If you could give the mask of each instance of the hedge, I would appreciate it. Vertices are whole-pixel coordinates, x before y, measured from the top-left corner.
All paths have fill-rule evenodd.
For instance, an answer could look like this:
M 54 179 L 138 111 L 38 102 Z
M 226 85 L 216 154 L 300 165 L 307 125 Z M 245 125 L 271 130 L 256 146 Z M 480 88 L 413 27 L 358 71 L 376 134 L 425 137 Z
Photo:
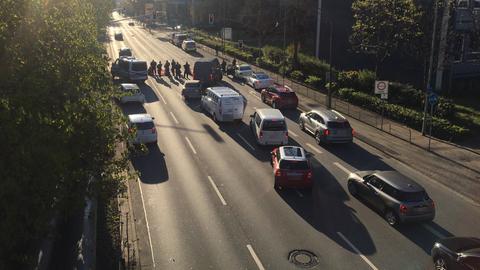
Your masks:
M 352 104 L 365 108 L 378 113 L 382 112 L 382 105 L 384 108 L 384 115 L 389 118 L 405 124 L 410 127 L 418 130 L 421 129 L 423 118 L 423 113 L 395 104 L 387 103 L 379 98 L 371 95 L 348 88 L 343 88 L 338 90 L 338 96 L 342 99 L 347 101 Z M 453 124 L 446 119 L 437 117 L 433 117 L 433 123 L 432 134 L 445 139 L 458 138 L 467 135 L 470 130 Z

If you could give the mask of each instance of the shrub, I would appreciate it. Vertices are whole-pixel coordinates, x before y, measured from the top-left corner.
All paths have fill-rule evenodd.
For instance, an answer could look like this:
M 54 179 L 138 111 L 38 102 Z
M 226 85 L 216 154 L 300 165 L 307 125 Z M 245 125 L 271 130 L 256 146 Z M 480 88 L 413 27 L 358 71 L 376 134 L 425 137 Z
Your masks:
M 367 93 L 373 94 L 374 90 L 374 86 L 375 76 L 374 72 L 367 70 L 360 70 L 358 71 L 341 71 L 338 76 L 337 83 L 339 88 L 351 88 Z
M 295 70 L 291 72 L 290 75 L 291 78 L 298 81 L 303 81 L 304 79 L 304 75 L 302 71 L 298 70 Z
M 265 60 L 272 63 L 276 64 L 280 64 L 289 56 L 281 49 L 276 47 L 270 46 L 264 46 L 262 49 L 262 55 Z
M 256 60 L 256 65 L 262 68 L 264 68 L 273 72 L 278 72 L 279 70 L 279 65 L 275 63 L 271 62 L 263 57 L 258 57 Z
M 305 81 L 305 83 L 315 88 L 322 88 L 322 79 L 318 77 L 309 75 Z
M 297 69 L 302 71 L 306 76 L 310 75 L 322 78 L 326 75 L 324 74 L 329 71 L 329 66 L 327 63 L 312 56 L 308 56 L 303 54 L 299 54 L 298 58 L 299 62 L 297 67 L 294 67 Z

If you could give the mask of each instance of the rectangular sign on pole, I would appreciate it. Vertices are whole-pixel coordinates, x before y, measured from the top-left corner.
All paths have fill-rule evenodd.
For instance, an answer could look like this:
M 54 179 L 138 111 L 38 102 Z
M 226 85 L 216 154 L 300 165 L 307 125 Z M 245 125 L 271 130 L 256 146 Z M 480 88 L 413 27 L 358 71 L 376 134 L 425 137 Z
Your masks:
M 374 93 L 377 94 L 388 94 L 388 88 L 389 82 L 387 81 L 375 81 L 375 86 Z
M 228 27 L 224 28 L 223 27 L 221 32 L 222 34 L 222 38 L 226 40 L 232 40 L 232 28 Z
M 145 3 L 145 12 L 146 18 L 153 19 L 154 9 L 154 4 L 152 3 Z

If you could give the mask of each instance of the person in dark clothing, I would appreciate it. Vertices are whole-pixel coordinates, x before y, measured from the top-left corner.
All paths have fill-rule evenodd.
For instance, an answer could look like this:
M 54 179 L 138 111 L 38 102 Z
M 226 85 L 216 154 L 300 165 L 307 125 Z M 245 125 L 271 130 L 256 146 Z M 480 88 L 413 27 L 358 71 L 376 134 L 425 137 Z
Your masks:
M 178 62 L 177 61 L 176 68 L 176 78 L 181 78 L 182 74 L 181 69 L 181 64 Z
M 215 45 L 215 53 L 217 57 L 218 55 L 219 46 L 217 45 Z
M 190 66 L 188 62 L 186 62 L 186 64 L 184 66 L 184 76 L 182 76 L 186 79 L 189 79 L 190 71 Z
M 173 77 L 175 77 L 176 73 L 175 75 L 176 66 L 176 63 L 174 59 L 172 59 L 171 64 L 171 72 Z
M 168 60 L 165 62 L 164 69 L 165 67 L 165 74 L 166 76 L 170 76 L 170 64 Z
M 222 72 L 225 73 L 226 71 L 226 63 L 225 59 L 223 59 L 221 64 Z
M 162 64 L 160 60 L 159 61 L 157 65 L 157 74 L 160 78 L 162 74 Z
M 150 74 L 148 75 L 155 76 L 157 63 L 156 64 L 155 60 L 152 60 L 150 63 L 149 73 Z
M 235 57 L 232 62 L 232 66 L 235 67 L 237 63 Z

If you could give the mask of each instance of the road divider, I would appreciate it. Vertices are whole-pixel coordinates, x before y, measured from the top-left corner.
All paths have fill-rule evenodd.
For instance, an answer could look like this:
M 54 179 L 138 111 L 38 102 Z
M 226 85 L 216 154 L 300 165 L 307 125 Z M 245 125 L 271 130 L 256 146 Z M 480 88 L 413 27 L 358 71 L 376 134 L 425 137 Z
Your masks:
M 337 232 L 338 235 L 354 250 L 373 270 L 378 270 L 378 268 L 365 256 L 345 237 L 341 232 Z
M 294 132 L 290 130 L 288 130 L 288 133 L 294 137 L 299 137 L 299 135 Z
M 185 138 L 193 153 L 196 155 L 197 153 L 194 147 L 193 146 L 193 145 L 189 139 L 187 138 L 189 137 L 185 137 Z
M 208 176 L 208 178 L 212 186 L 216 192 L 220 200 L 225 207 L 227 204 L 225 200 L 219 190 L 217 186 L 213 180 L 211 176 Z
M 334 165 L 343 171 L 347 174 L 350 174 L 351 172 L 351 171 L 344 167 L 344 166 L 337 162 L 334 162 L 333 165 Z
M 253 247 L 249 244 L 247 245 L 247 249 L 248 249 L 256 264 L 259 270 L 265 270 L 265 269 L 259 258 L 256 254 L 254 250 L 253 251 Z

